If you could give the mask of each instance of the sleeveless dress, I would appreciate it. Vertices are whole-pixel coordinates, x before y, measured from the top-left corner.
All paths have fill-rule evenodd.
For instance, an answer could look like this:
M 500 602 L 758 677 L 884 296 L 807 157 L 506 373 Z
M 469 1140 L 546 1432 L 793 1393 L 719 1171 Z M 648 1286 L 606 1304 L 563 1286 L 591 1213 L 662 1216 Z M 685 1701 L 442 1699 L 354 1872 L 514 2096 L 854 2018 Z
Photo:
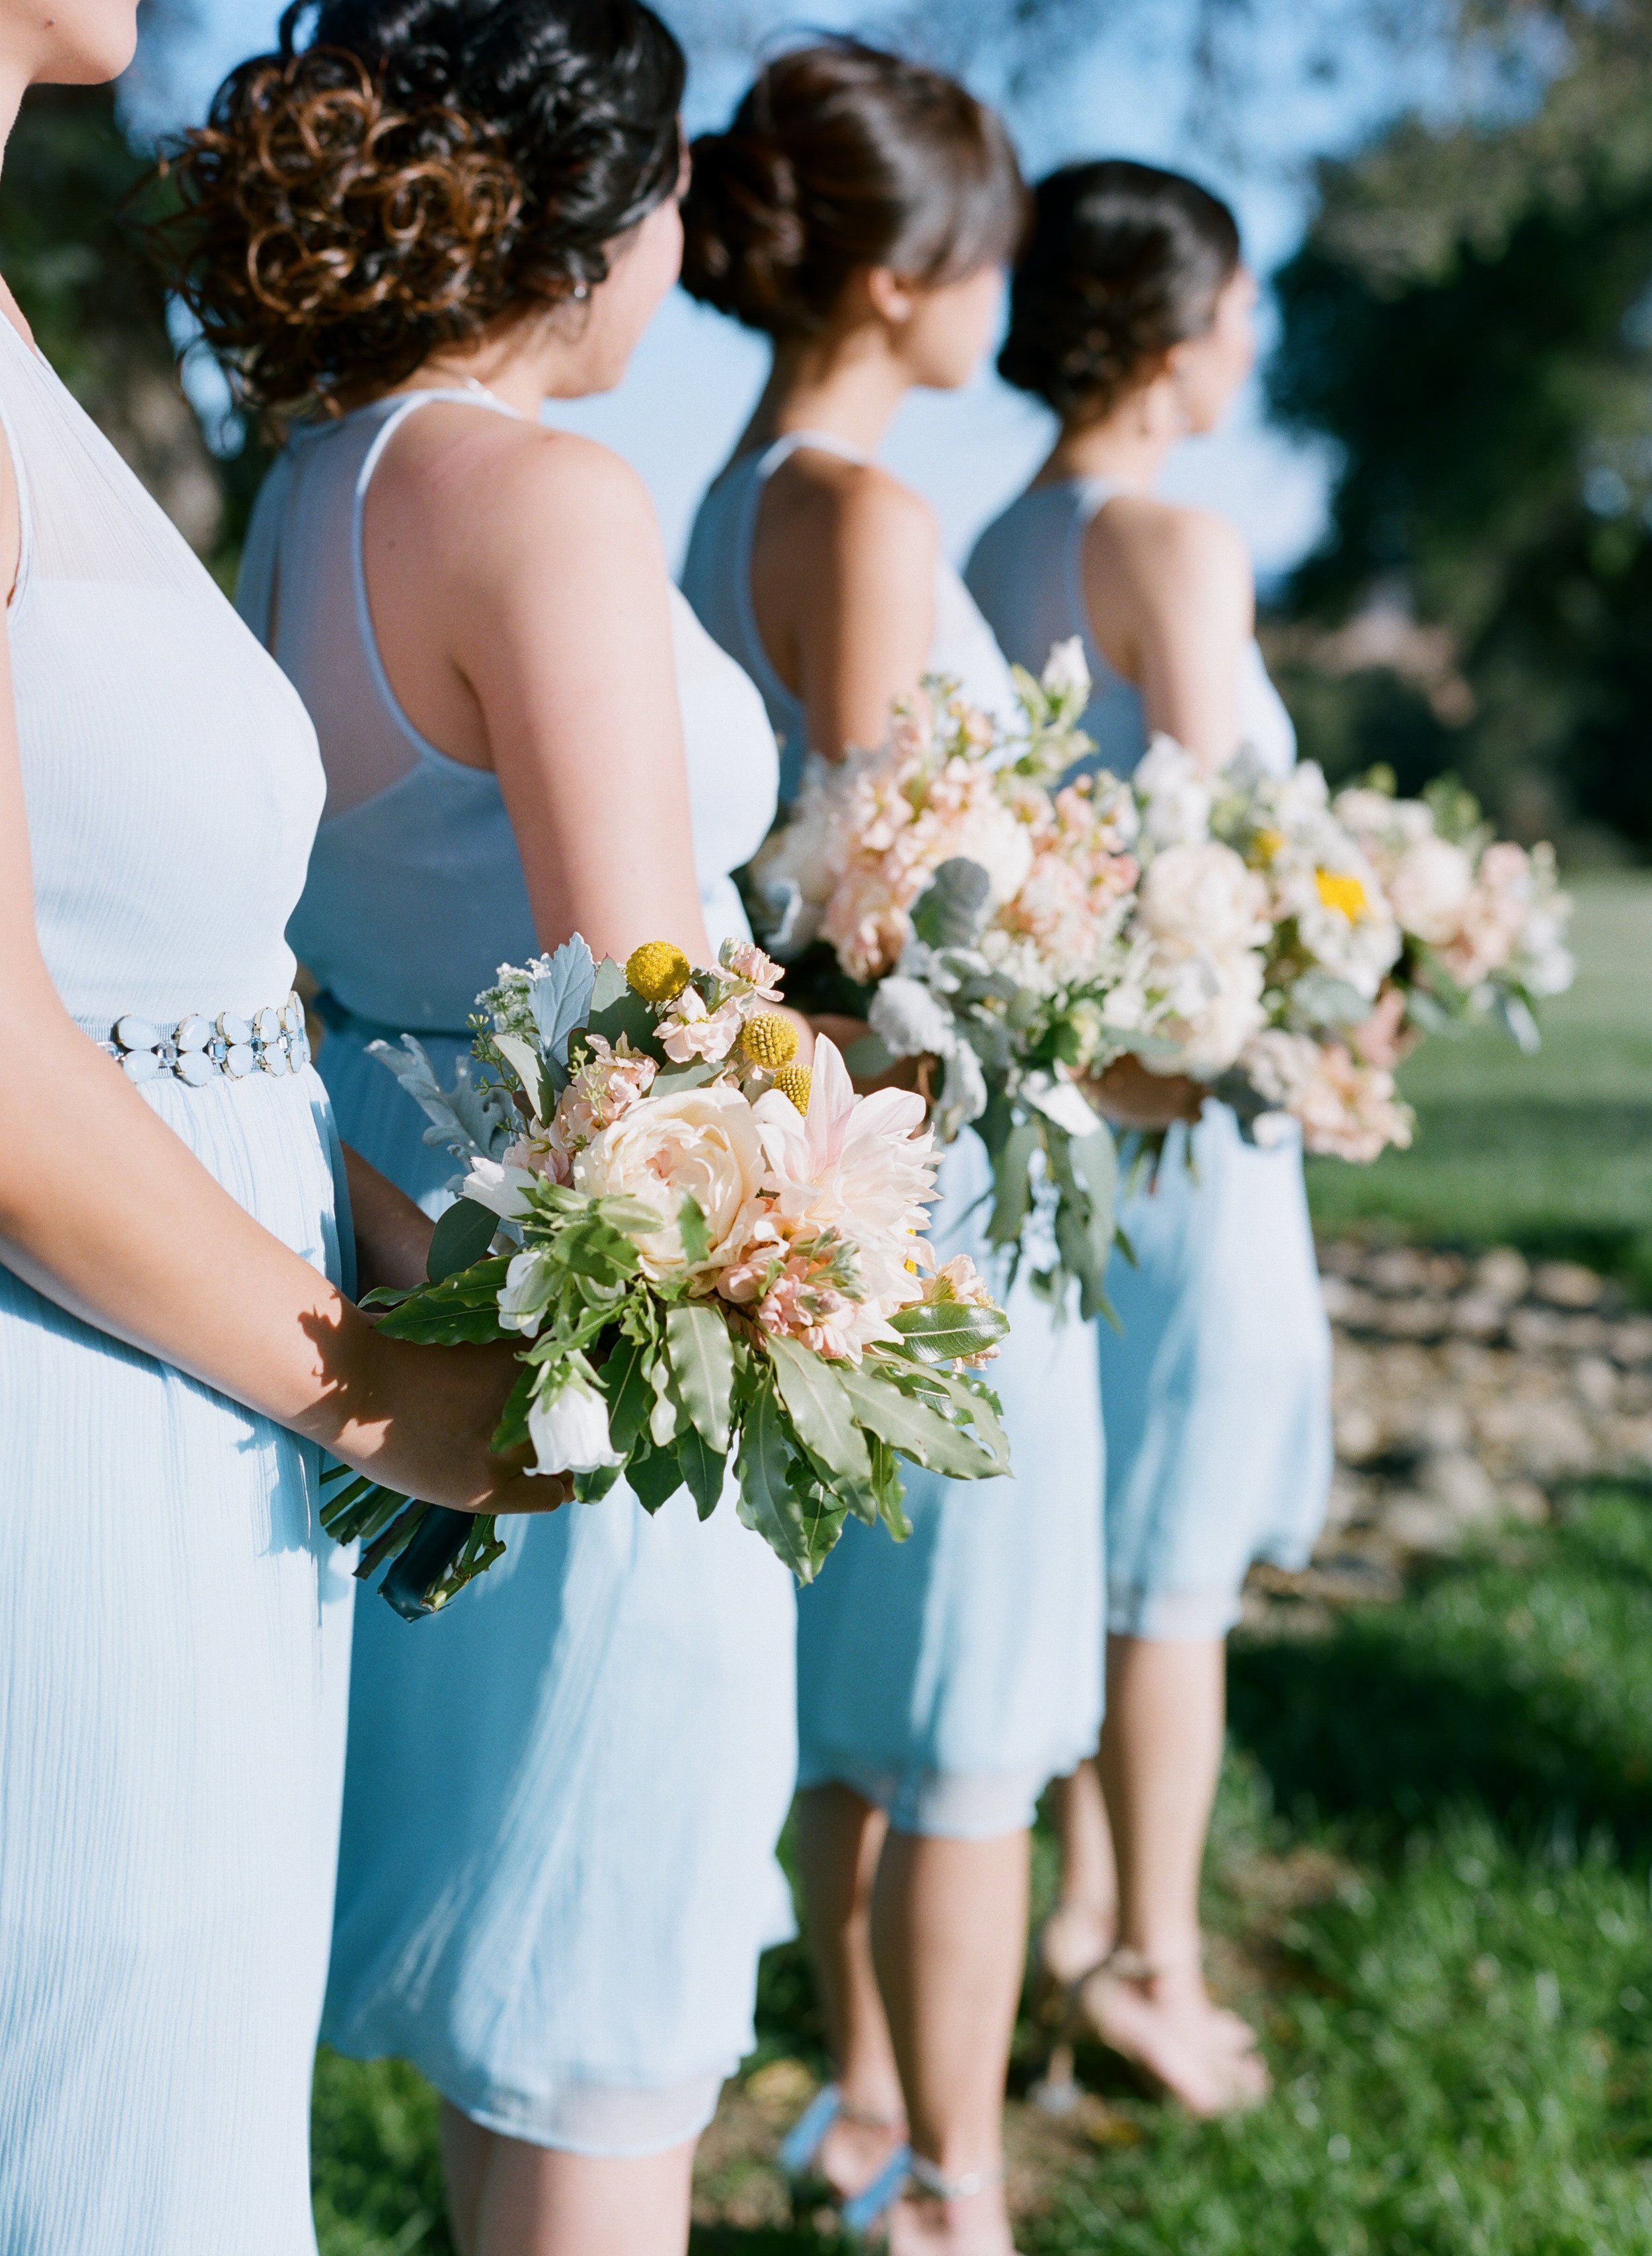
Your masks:
M 1041 1787 L 1091 1752 L 1098 1735 L 1102 1699 L 1099 1517 L 1103 1450 L 1091 1328 L 1059 1315 L 1020 1281 L 1008 1299 L 1012 1331 L 988 1374 L 1003 1402 L 1015 1477 L 957 1484 L 911 1466 L 903 1469 L 911 1537 L 902 1545 L 853 1520 L 798 1606 L 800 1786 L 842 1782 L 884 1807 L 899 1830 L 961 1838 L 988 1838 L 1028 1826 Z M 751 609 L 752 539 L 764 483 L 800 444 L 857 457 L 830 434 L 793 434 L 761 455 L 740 458 L 709 490 L 693 528 L 684 588 L 713 632 L 759 684 L 785 749 L 784 770 L 795 784 L 807 748 L 807 716 L 769 663 Z M 956 677 L 978 705 L 1008 715 L 1014 698 L 1004 659 L 955 570 L 939 564 L 930 670 Z M 943 1155 L 931 1232 L 939 1259 L 968 1251 L 986 1271 L 992 1258 L 984 1236 L 992 1170 L 978 1137 L 967 1129 Z
M 535 2144 L 600 2155 L 659 2152 L 695 2135 L 712 2113 L 721 2082 L 751 2046 L 757 1955 L 793 1932 L 789 1896 L 773 1854 L 794 1778 L 791 1577 L 760 1539 L 739 1525 L 732 1489 L 704 1526 L 682 1491 L 651 1519 L 622 1486 L 600 1504 L 501 1523 L 507 1555 L 440 1617 L 410 1625 L 365 1589 L 358 1600 L 338 1905 L 324 2036 L 347 2054 L 406 2055 L 472 2120 Z M 364 1046 L 416 1029 L 444 1083 L 468 1047 L 467 1012 L 499 964 L 540 952 L 519 854 L 496 776 L 448 758 L 411 728 L 384 674 L 368 610 L 361 546 L 364 497 L 387 442 L 406 418 L 440 397 L 508 414 L 484 393 L 469 391 L 395 397 L 293 438 L 260 494 L 248 543 L 240 602 L 315 714 L 333 796 L 290 934 L 330 998 L 321 1067 L 351 1144 L 434 1213 L 446 1203 L 456 1162 L 424 1141 L 424 1116 Z M 712 941 L 746 931 L 728 871 L 752 852 L 773 814 L 776 752 L 759 700 L 674 594 L 675 638 L 702 907 Z M 352 781 L 401 775 L 349 804 Z
M 319 1528 L 320 1451 L 194 1379 L 74 1318 L 0 1265 L 0 2247 L 10 2256 L 315 2256 L 308 2182 L 308 2097 L 331 1916 L 351 1624 L 349 1563 Z M 297 1048 L 292 1070 L 208 1071 L 198 1087 L 159 1063 L 154 1042 L 188 1018 L 279 1011 L 294 977 L 282 928 L 301 883 L 323 789 L 314 734 L 298 700 L 153 501 L 37 355 L 0 319 L 0 414 L 22 504 L 22 560 L 9 624 L 40 944 L 64 1007 L 100 1043 L 124 1019 L 145 1099 L 234 1199 L 317 1270 L 344 1282 L 335 1216 L 335 1143 L 325 1091 Z M 127 1014 L 152 1022 L 139 1044 Z
M 1098 1327 L 1107 1456 L 1108 1624 L 1112 1633 L 1156 1639 L 1220 1639 L 1237 1619 L 1245 1573 L 1257 1557 L 1295 1569 L 1304 1563 L 1323 1522 L 1331 1470 L 1331 1351 L 1305 1198 L 1299 1140 L 1265 1152 L 1244 1141 L 1230 1108 L 1210 1101 L 1190 1138 L 1185 1125 L 1173 1126 L 1155 1188 L 1126 1198 L 1119 1216 L 1137 1261 L 1111 1263 L 1106 1287 L 1123 1329 Z M 1098 749 L 1083 765 L 1128 774 L 1147 749 L 1140 694 L 1110 666 L 1093 640 L 1082 579 L 1083 542 L 1091 520 L 1119 488 L 1103 479 L 1056 483 L 1028 490 L 983 533 L 968 566 L 968 582 L 1010 657 L 1037 670 L 1055 640 L 1080 635 L 1095 688 L 1083 723 Z M 1253 639 L 1243 653 L 1240 693 L 1244 740 L 1273 773 L 1286 772 L 1295 758 L 1294 730 Z

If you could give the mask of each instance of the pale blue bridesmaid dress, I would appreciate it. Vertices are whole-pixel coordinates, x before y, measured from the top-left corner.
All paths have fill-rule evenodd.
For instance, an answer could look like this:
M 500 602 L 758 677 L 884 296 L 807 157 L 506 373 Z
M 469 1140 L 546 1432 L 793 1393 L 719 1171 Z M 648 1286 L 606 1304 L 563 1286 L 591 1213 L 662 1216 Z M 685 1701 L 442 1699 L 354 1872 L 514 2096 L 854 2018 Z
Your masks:
M 815 1582 L 799 1595 L 798 1669 L 801 1786 L 843 1782 L 884 1807 L 899 1830 L 961 1838 L 989 1838 L 1030 1825 L 1038 1793 L 1094 1748 L 1102 1711 L 1099 1491 L 1103 1459 L 1092 1332 L 1075 1317 L 1064 1322 L 1022 1280 L 1009 1297 L 1012 1333 L 987 1374 L 1003 1400 L 1015 1477 L 978 1484 L 955 1484 L 912 1467 L 904 1470 L 912 1535 L 903 1545 L 852 1521 Z M 805 714 L 767 659 L 750 601 L 752 539 L 764 483 L 799 444 L 854 456 L 830 434 L 794 434 L 762 454 L 742 457 L 710 489 L 695 523 L 684 588 L 714 635 L 758 682 L 783 744 L 783 778 L 794 792 L 807 748 Z M 930 671 L 957 678 L 976 704 L 1007 715 L 1014 699 L 1005 661 L 955 570 L 938 568 Z M 992 1171 L 979 1139 L 968 1129 L 944 1154 L 932 1233 L 939 1258 L 965 1251 L 989 1267 L 984 1233 Z
M 1106 1286 L 1123 1331 L 1098 1325 L 1107 1464 L 1108 1628 L 1116 1633 L 1164 1640 L 1219 1639 L 1239 1618 L 1240 1586 L 1253 1559 L 1300 1568 L 1323 1525 L 1331 1465 L 1329 1332 L 1320 1295 L 1298 1142 L 1265 1151 L 1244 1141 L 1230 1108 L 1210 1101 L 1192 1134 L 1173 1127 L 1155 1185 L 1125 1199 L 1119 1216 L 1136 1258 L 1111 1263 Z M 1055 640 L 1081 637 L 1095 687 L 1083 724 L 1098 744 L 1089 765 L 1129 774 L 1147 747 L 1140 693 L 1109 666 L 1093 640 L 1082 580 L 1082 546 L 1087 525 L 1118 488 L 1098 479 L 1055 483 L 1028 490 L 984 532 L 971 560 L 966 578 L 1009 657 L 1038 671 Z M 1294 730 L 1253 640 L 1244 654 L 1240 707 L 1246 743 L 1274 773 L 1286 772 L 1295 759 Z
M 788 1894 L 774 1854 L 794 1776 L 793 1588 L 784 1567 L 737 1519 L 732 1489 L 703 1526 L 682 1491 L 651 1519 L 622 1486 L 600 1504 L 501 1524 L 507 1555 L 441 1615 L 411 1625 L 365 1590 L 358 1603 L 337 1914 L 324 2035 L 348 2054 L 403 2054 L 472 2120 L 531 2143 L 603 2156 L 660 2152 L 695 2135 L 712 2114 L 721 2082 L 750 2048 L 758 1953 L 793 1932 Z M 330 1027 L 319 1061 L 350 1142 L 434 1213 L 457 1163 L 425 1140 L 426 1118 L 365 1045 L 414 1029 L 445 1082 L 468 1049 L 467 1014 L 499 966 L 540 952 L 515 840 L 495 776 L 447 758 L 406 722 L 381 666 L 367 606 L 361 546 L 364 499 L 385 445 L 406 417 L 444 398 L 481 412 L 511 412 L 477 388 L 393 397 L 293 437 L 258 498 L 244 567 L 241 608 L 306 696 L 319 728 L 330 795 L 292 936 L 324 987 Z M 759 698 L 674 594 L 674 624 L 702 908 L 712 942 L 747 930 L 729 873 L 761 840 L 775 803 L 775 749 Z
M 315 2256 L 308 2183 L 308 2095 L 330 1928 L 351 1626 L 349 1563 L 319 1528 L 319 1451 L 194 1379 L 77 1321 L 0 1265 L 0 2250 L 11 2256 Z M 9 628 L 39 938 L 59 996 L 88 1036 L 122 1050 L 145 1099 L 234 1199 L 315 1268 L 341 1279 L 330 1110 L 306 1056 L 284 924 L 300 890 L 323 792 L 314 734 L 298 699 L 135 477 L 9 322 L 0 319 L 0 417 L 19 490 L 24 539 Z

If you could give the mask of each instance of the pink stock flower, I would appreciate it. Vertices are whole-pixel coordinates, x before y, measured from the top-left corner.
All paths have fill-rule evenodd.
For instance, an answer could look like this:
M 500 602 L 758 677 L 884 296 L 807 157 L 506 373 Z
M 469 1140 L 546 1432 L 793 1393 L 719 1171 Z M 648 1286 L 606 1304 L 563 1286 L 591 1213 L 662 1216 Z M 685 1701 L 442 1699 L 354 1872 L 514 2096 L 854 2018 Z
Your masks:
M 680 995 L 657 1023 L 658 1038 L 668 1058 L 679 1065 L 698 1059 L 717 1063 L 726 1057 L 738 1039 L 745 1014 L 738 998 L 730 998 L 710 1011 L 695 988 L 690 985 Z
M 783 968 L 766 954 L 755 941 L 731 939 L 724 941 L 719 954 L 719 964 L 729 976 L 752 990 L 751 1000 L 773 1005 L 781 999 Z

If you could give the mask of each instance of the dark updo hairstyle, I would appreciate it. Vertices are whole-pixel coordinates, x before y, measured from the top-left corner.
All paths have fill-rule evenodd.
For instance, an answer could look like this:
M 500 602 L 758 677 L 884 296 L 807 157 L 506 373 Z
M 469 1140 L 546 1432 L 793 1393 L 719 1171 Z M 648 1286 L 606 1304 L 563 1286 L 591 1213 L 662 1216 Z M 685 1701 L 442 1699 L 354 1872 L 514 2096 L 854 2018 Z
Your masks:
M 605 278 L 608 247 L 675 187 L 684 57 L 673 34 L 642 0 L 321 0 L 307 44 L 297 40 L 312 0 L 295 0 L 280 18 L 279 51 L 242 63 L 218 88 L 205 126 L 189 132 L 167 166 L 180 207 L 160 230 L 165 263 L 244 399 L 270 412 L 339 408 L 402 382 L 439 346 L 477 339 L 502 316 L 533 300 L 550 306 Z
M 923 285 L 961 278 L 1012 255 L 1025 223 L 1026 196 L 1015 156 L 1000 120 L 952 78 L 851 39 L 832 39 L 783 53 L 762 69 L 724 133 L 704 135 L 693 143 L 691 182 L 684 204 L 684 285 L 691 293 L 752 328 L 777 338 L 809 336 L 827 328 L 855 271 L 879 266 Z
M 1098 420 L 1153 374 L 1171 348 L 1210 330 L 1218 295 L 1240 265 L 1240 241 L 1233 214 L 1225 203 L 1185 176 L 1124 159 L 1063 166 L 1042 180 L 1033 192 L 1034 219 L 1012 280 L 1009 329 L 998 363 L 1006 382 L 1043 398 L 1063 420 Z

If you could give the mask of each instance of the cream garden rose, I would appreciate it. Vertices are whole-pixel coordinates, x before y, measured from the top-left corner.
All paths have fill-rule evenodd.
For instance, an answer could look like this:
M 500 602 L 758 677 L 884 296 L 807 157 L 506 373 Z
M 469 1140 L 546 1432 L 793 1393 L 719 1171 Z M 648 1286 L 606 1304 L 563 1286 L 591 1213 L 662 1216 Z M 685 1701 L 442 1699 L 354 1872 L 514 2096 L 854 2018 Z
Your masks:
M 594 1139 L 574 1160 L 573 1187 L 593 1196 L 630 1196 L 656 1209 L 661 1224 L 637 1240 L 644 1268 L 655 1277 L 683 1268 L 686 1258 L 678 1216 L 685 1198 L 694 1198 L 705 1219 L 711 1251 L 703 1268 L 719 1268 L 729 1258 L 724 1247 L 748 1202 L 755 1197 L 765 1172 L 765 1156 L 753 1109 L 738 1089 L 714 1086 L 644 1099 Z

